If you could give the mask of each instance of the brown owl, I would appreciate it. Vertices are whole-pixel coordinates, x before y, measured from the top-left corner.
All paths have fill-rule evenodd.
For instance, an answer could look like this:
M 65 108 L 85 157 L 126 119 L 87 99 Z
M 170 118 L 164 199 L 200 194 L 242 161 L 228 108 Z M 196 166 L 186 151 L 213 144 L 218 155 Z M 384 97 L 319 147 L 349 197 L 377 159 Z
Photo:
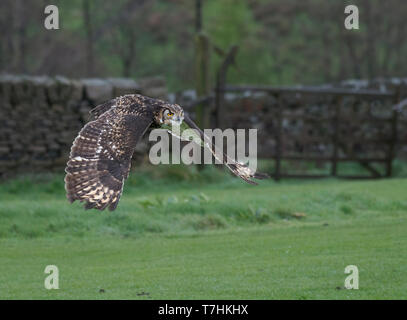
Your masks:
M 70 202 L 77 200 L 85 203 L 85 209 L 93 208 L 103 210 L 108 207 L 111 211 L 116 209 L 122 192 L 124 181 L 129 176 L 132 155 L 139 140 L 150 127 L 160 127 L 170 130 L 173 125 L 181 125 L 196 129 L 204 147 L 208 147 L 217 159 L 222 161 L 233 173 L 249 183 L 256 184 L 249 178 L 265 179 L 267 175 L 253 172 L 250 168 L 231 159 L 224 153 L 216 153 L 216 148 L 212 143 L 188 116 L 184 112 L 182 108 L 178 105 L 140 95 L 126 95 L 114 99 L 96 107 L 90 113 L 96 118 L 84 126 L 74 141 L 66 169 L 65 186 L 67 197 Z

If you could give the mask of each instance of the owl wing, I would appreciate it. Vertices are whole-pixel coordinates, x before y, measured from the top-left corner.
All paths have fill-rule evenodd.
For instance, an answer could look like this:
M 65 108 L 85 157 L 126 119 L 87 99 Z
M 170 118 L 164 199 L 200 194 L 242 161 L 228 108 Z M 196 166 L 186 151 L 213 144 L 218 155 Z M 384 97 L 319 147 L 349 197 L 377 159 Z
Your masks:
M 266 179 L 270 177 L 266 173 L 255 172 L 247 166 L 232 159 L 226 154 L 222 151 L 217 148 L 212 142 L 210 138 L 206 136 L 202 130 L 197 126 L 187 114 L 185 114 L 184 121 L 189 127 L 196 130 L 200 136 L 202 141 L 204 141 L 204 145 L 212 152 L 213 156 L 231 170 L 231 172 L 242 179 L 248 183 L 254 185 L 258 184 L 254 181 L 250 178 L 261 179 Z
M 89 113 L 96 119 L 106 112 L 116 107 L 116 99 L 112 99 L 97 106 L 91 110 L 90 111 Z
M 123 114 L 113 103 L 108 111 L 97 112 L 97 119 L 86 124 L 74 141 L 71 150 L 69 160 L 66 167 L 65 186 L 67 197 L 70 202 L 77 200 L 81 202 L 86 202 L 85 209 L 95 208 L 103 211 L 108 206 L 110 211 L 116 208 L 122 192 L 124 181 L 128 176 L 130 169 L 132 156 L 137 143 L 152 123 L 152 119 L 142 114 Z M 108 106 L 102 106 L 99 111 Z

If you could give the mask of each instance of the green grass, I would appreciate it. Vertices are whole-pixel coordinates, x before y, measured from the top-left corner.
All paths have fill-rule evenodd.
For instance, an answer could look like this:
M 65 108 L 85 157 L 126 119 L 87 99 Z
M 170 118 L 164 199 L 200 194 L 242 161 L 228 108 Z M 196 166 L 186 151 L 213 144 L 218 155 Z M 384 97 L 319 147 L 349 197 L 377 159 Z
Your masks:
M 392 179 L 373 181 L 344 181 L 340 180 L 263 182 L 257 187 L 250 186 L 213 168 L 198 174 L 192 169 L 175 166 L 171 169 L 143 169 L 132 176 L 125 186 L 121 202 L 115 212 L 84 211 L 79 204 L 70 205 L 64 197 L 63 177 L 54 175 L 21 177 L 0 185 L 0 299 L 125 299 L 390 299 L 405 299 L 407 295 L 407 179 Z M 44 290 L 45 266 L 51 264 L 58 265 L 60 274 L 60 290 Z M 345 277 L 344 270 L 350 263 L 359 267 L 359 290 L 343 290 Z

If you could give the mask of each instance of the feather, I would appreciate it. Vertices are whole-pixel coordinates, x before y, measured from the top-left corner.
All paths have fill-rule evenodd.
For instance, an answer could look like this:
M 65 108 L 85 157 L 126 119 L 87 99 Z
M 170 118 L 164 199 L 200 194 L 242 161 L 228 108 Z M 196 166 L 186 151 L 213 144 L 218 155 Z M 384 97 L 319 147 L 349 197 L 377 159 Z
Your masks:
M 96 119 L 104 113 L 109 110 L 116 105 L 116 99 L 112 99 L 112 100 L 106 102 L 96 107 L 89 111 L 90 114 Z

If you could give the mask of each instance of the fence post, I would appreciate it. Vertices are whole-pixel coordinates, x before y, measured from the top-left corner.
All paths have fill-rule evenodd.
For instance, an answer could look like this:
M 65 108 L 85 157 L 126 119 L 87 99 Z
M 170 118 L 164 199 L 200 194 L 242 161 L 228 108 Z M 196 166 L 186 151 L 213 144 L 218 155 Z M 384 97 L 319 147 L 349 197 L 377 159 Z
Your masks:
M 210 91 L 209 77 L 210 53 L 210 44 L 208 36 L 202 32 L 199 32 L 195 37 L 195 84 L 197 96 L 199 98 L 208 95 Z M 207 128 L 209 124 L 209 109 L 203 104 L 199 104 L 196 108 L 196 120 L 197 124 L 203 128 Z
M 235 63 L 235 57 L 238 51 L 238 45 L 233 45 L 229 50 L 221 65 L 217 71 L 216 79 L 215 98 L 216 125 L 216 127 L 221 128 L 222 126 L 222 120 L 224 116 L 223 112 L 225 88 L 227 73 L 229 66 Z
M 282 147 L 282 142 L 283 126 L 282 121 L 283 121 L 281 97 L 280 94 L 276 94 L 277 106 L 277 112 L 276 117 L 277 121 L 276 136 L 276 149 L 275 168 L 275 172 L 274 177 L 277 182 L 281 179 L 281 169 Z
M 387 157 L 386 166 L 386 177 L 391 177 L 392 175 L 392 165 L 394 157 L 396 144 L 397 143 L 398 135 L 398 129 L 397 131 L 398 123 L 398 114 L 399 112 L 394 107 L 392 111 L 391 124 L 391 139 L 389 144 L 389 148 Z M 401 91 L 400 85 L 396 88 L 393 104 L 397 104 L 400 100 L 400 89 Z
M 339 147 L 339 121 L 340 111 L 342 103 L 342 97 L 340 96 L 335 99 L 335 103 L 334 110 L 335 113 L 333 119 L 333 129 L 334 129 L 332 142 L 333 144 L 333 154 L 332 158 L 331 175 L 333 176 L 337 176 L 338 151 Z

